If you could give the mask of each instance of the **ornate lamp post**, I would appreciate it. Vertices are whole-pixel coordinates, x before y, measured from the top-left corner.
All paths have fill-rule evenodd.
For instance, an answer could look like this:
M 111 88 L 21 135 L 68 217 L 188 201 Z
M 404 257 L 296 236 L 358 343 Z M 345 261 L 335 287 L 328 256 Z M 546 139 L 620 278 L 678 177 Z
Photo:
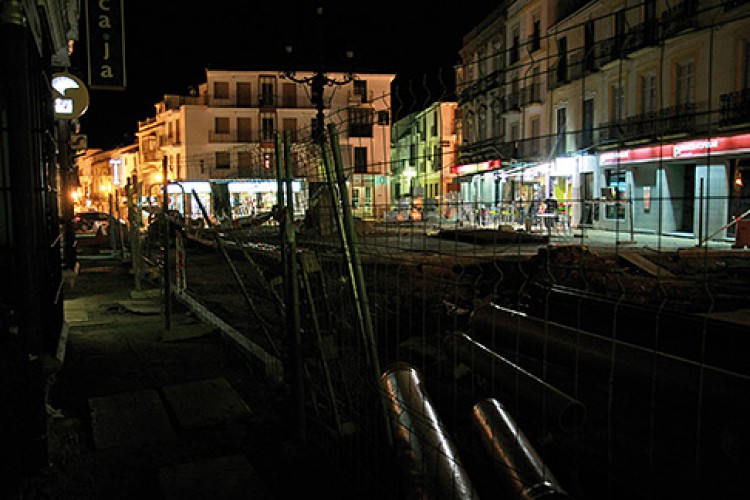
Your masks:
M 325 140 L 324 111 L 325 106 L 324 99 L 324 88 L 327 86 L 343 86 L 355 80 L 356 76 L 350 71 L 346 72 L 342 78 L 334 78 L 328 75 L 324 69 L 320 31 L 320 22 L 316 22 L 316 26 L 318 35 L 318 66 L 314 73 L 310 76 L 299 76 L 295 70 L 289 70 L 281 72 L 282 77 L 297 83 L 309 85 L 311 89 L 311 101 L 315 106 L 317 111 L 315 124 L 314 137 L 316 142 L 321 143 Z M 319 6 L 315 10 L 316 16 L 321 16 L 323 12 L 323 8 Z M 293 49 L 291 45 L 287 45 L 285 48 L 286 53 L 291 55 Z M 353 58 L 353 51 L 347 51 L 346 56 L 349 61 Z

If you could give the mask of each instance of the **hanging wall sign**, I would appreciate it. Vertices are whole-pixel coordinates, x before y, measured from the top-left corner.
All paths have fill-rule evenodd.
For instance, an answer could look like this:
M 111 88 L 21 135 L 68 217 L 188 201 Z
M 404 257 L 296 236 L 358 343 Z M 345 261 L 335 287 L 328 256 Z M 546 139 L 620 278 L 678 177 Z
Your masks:
M 86 13 L 88 68 L 88 77 L 89 85 L 92 89 L 113 90 L 124 90 L 126 86 L 125 51 L 123 0 L 86 0 Z
M 89 94 L 84 82 L 74 75 L 67 73 L 55 73 L 51 81 L 54 115 L 56 119 L 73 119 L 78 118 L 87 110 L 89 103 Z

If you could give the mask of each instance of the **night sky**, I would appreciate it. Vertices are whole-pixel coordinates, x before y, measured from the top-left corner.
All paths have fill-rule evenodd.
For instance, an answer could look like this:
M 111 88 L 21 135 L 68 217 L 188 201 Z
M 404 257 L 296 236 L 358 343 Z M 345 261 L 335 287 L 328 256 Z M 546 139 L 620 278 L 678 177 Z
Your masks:
M 362 5 L 331 1 L 291 0 L 263 2 L 212 1 L 194 6 L 188 3 L 145 0 L 126 0 L 124 5 L 126 51 L 127 89 L 123 91 L 90 90 L 90 107 L 81 119 L 81 132 L 88 135 L 88 147 L 107 149 L 132 143 L 138 122 L 154 115 L 154 105 L 166 94 L 187 95 L 188 87 L 205 82 L 205 68 L 235 70 L 312 70 L 321 66 L 330 72 L 348 69 L 344 55 L 348 49 L 354 51 L 353 71 L 396 73 L 394 106 L 395 117 L 419 109 L 440 97 L 454 97 L 443 93 L 454 89 L 453 67 L 457 62 L 463 36 L 492 11 L 498 2 L 486 0 L 470 1 L 463 5 L 423 0 L 396 1 L 388 0 Z M 81 12 L 81 39 L 75 47 L 72 72 L 86 78 L 85 18 Z M 314 15 L 316 5 L 324 5 L 323 16 Z M 284 50 L 287 45 L 294 47 L 291 58 Z M 322 20 L 318 30 L 314 19 Z M 425 81 L 430 91 L 423 91 Z

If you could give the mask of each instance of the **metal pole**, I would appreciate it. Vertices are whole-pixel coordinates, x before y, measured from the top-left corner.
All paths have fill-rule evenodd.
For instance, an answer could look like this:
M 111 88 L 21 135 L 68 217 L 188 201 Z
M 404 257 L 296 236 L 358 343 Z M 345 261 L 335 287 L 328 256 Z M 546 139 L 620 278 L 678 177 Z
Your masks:
M 703 241 L 703 230 L 704 222 L 703 224 L 704 210 L 703 204 L 704 202 L 704 179 L 702 176 L 700 180 L 699 191 L 699 213 L 698 242 L 698 246 L 701 246 Z
M 162 171 L 163 179 L 162 178 L 163 199 L 162 214 L 163 218 L 162 225 L 164 251 L 163 280 L 165 330 L 171 330 L 171 301 L 170 250 L 170 226 L 168 216 L 168 160 L 166 156 L 163 159 Z
M 294 389 L 295 395 L 295 407 L 299 440 L 304 442 L 306 438 L 305 391 L 303 374 L 304 372 L 300 333 L 301 327 L 296 239 L 294 228 L 294 212 L 293 189 L 292 183 L 293 177 L 291 162 L 291 134 L 287 130 L 284 134 L 284 156 L 286 195 L 286 204 L 283 214 L 283 224 L 287 249 L 289 269 L 289 299 L 286 311 L 290 338 Z
M 356 235 L 343 165 L 337 128 L 335 124 L 329 124 L 328 129 L 335 169 L 335 176 L 341 203 L 341 210 L 335 210 L 341 231 L 342 243 L 346 257 L 354 302 L 359 323 L 359 327 L 369 359 L 370 364 L 375 373 L 375 380 L 379 380 L 381 370 L 369 306 L 366 287 L 358 251 Z M 327 177 L 333 178 L 325 148 L 323 154 Z M 387 430 L 389 421 L 384 411 L 385 421 Z M 390 432 L 386 433 L 390 436 Z
M 131 266 L 134 276 L 134 282 L 135 290 L 139 291 L 142 289 L 141 280 L 141 268 L 140 235 L 140 229 L 139 218 L 137 212 L 139 210 L 138 197 L 138 187 L 137 175 L 133 173 L 132 180 L 128 181 L 127 191 L 128 197 L 128 212 L 131 253 Z

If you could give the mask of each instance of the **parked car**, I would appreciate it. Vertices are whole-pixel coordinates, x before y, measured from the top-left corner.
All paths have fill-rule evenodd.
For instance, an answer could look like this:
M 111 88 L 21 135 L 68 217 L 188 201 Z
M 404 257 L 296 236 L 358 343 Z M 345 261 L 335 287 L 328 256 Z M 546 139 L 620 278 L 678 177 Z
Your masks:
M 88 212 L 81 212 L 75 213 L 73 220 L 74 229 L 77 235 L 83 235 L 88 234 L 95 235 L 100 232 L 106 236 L 109 225 L 110 217 L 108 213 L 96 211 L 90 211 Z

